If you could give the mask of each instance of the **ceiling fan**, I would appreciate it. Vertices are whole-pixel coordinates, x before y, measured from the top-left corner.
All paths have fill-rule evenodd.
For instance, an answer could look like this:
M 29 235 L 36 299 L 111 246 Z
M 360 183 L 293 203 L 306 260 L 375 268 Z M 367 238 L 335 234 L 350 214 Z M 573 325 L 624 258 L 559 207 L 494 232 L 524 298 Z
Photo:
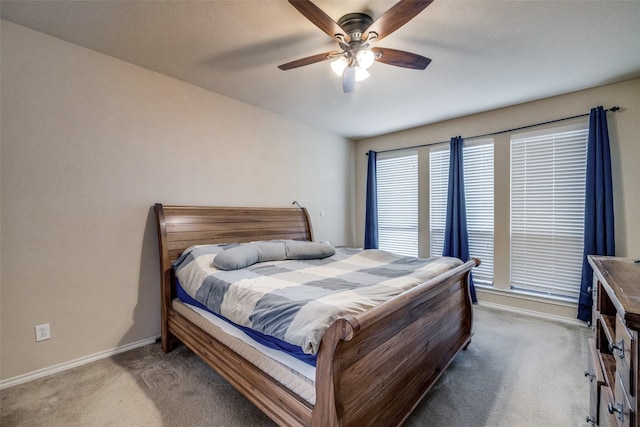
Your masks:
M 288 70 L 331 59 L 336 59 L 331 64 L 333 71 L 342 76 L 344 93 L 353 91 L 356 82 L 364 79 L 369 76 L 367 69 L 376 61 L 390 65 L 412 69 L 424 70 L 430 63 L 431 59 L 412 53 L 400 50 L 378 47 L 372 45 L 387 36 L 408 22 L 435 0 L 401 0 L 381 15 L 375 22 L 369 15 L 362 13 L 351 13 L 343 16 L 336 22 L 309 0 L 288 0 L 292 5 L 310 21 L 331 37 L 336 39 L 342 50 L 322 53 L 303 58 L 278 66 L 282 70 Z

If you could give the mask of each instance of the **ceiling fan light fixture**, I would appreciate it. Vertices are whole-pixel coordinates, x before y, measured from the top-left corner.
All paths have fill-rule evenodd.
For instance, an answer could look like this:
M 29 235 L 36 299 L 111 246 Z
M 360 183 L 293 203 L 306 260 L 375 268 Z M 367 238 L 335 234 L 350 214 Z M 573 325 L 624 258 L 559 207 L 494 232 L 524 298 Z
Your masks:
M 366 70 L 372 66 L 375 60 L 375 56 L 373 52 L 370 50 L 360 50 L 356 55 L 358 63 L 360 67 Z
M 348 65 L 348 61 L 347 60 L 343 55 L 336 60 L 330 63 L 330 65 L 333 71 L 337 76 L 342 77 L 344 72 L 344 71 Z

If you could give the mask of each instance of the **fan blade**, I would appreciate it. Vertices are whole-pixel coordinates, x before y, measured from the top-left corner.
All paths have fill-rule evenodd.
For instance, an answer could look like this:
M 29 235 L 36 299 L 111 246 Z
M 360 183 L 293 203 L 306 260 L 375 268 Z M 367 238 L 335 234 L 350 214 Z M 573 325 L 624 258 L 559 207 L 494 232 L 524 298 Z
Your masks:
M 343 76 L 343 92 L 346 93 L 352 92 L 354 88 L 355 84 L 355 76 L 356 78 L 355 68 L 351 67 L 347 67 L 344 71 Z
M 395 66 L 406 68 L 423 70 L 430 64 L 431 59 L 420 55 L 404 51 L 393 49 L 376 47 L 371 49 L 375 55 L 376 61 Z
M 334 56 L 341 53 L 333 51 L 314 55 L 296 60 L 285 64 L 279 65 L 278 68 L 282 70 L 287 70 L 304 66 L 309 65 L 329 59 Z
M 344 30 L 329 16 L 309 0 L 289 0 L 290 3 L 303 15 L 310 21 L 332 38 L 336 38 L 336 35 L 342 35 L 348 44 L 349 36 L 345 34 Z
M 369 33 L 374 32 L 378 35 L 376 40 L 380 40 L 395 31 L 417 15 L 435 0 L 401 0 L 390 8 L 371 25 L 365 32 L 361 38 L 366 41 Z

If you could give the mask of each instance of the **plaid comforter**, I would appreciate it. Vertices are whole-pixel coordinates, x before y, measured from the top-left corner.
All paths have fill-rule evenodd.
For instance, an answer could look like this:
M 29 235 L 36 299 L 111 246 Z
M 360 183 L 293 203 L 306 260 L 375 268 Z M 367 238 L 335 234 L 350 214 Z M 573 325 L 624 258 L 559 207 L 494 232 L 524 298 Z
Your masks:
M 336 255 L 322 259 L 274 261 L 259 263 L 243 269 L 228 271 L 218 270 L 213 264 L 214 257 L 230 246 L 223 245 L 191 246 L 174 264 L 176 276 L 187 293 L 210 310 L 239 325 L 245 326 L 301 347 L 305 353 L 316 354 L 323 334 L 327 328 L 339 318 L 366 311 L 419 284 L 461 264 L 461 260 L 449 257 L 425 259 L 398 256 L 385 251 L 336 248 Z

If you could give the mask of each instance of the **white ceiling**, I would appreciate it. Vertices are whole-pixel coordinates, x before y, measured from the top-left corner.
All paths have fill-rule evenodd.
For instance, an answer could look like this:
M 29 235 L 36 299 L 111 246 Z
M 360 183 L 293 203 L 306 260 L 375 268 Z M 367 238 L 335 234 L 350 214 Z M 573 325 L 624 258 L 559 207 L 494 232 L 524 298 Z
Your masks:
M 501 1 L 437 0 L 413 20 L 379 42 L 378 46 L 405 50 L 430 57 L 433 61 L 425 71 L 410 70 L 377 63 L 370 69 L 371 78 L 356 84 L 355 92 L 342 94 L 341 80 L 332 73 L 327 61 L 287 71 L 278 70 L 278 65 L 306 56 L 337 49 L 337 44 L 284 0 L 144 1 L 2 1 L 0 7 L 2 18 L 13 22 L 283 115 L 333 133 L 356 139 L 390 132 L 640 76 L 640 1 Z M 347 12 L 367 12 L 375 19 L 394 4 L 394 0 L 315 0 L 315 4 L 336 21 Z

